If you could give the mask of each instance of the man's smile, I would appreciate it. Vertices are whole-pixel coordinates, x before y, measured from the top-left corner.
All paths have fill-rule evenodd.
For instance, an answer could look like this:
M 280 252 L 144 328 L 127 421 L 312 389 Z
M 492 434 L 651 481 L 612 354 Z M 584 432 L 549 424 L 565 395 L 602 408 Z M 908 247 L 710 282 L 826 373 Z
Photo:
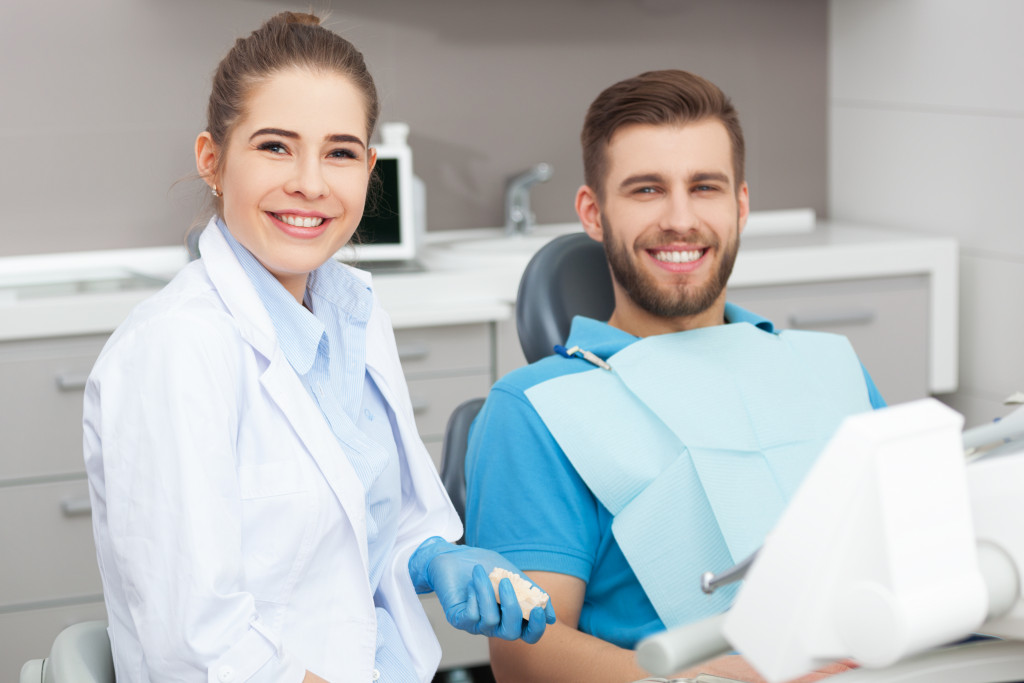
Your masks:
M 661 262 L 677 264 L 694 262 L 700 259 L 706 252 L 706 248 L 687 250 L 667 249 L 650 249 L 646 251 L 656 260 Z

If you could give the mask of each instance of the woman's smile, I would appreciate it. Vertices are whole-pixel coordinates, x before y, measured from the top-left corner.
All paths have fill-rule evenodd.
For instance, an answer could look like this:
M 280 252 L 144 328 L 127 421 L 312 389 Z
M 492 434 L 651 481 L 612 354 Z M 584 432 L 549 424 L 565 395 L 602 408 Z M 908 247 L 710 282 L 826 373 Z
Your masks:
M 293 213 L 286 213 L 266 212 L 278 229 L 288 236 L 303 239 L 312 239 L 320 236 L 328 229 L 331 219 L 322 216 L 306 215 L 300 215 Z
M 318 227 L 323 223 L 325 219 L 321 217 L 305 216 L 305 217 L 292 214 L 276 213 L 270 211 L 270 215 L 276 219 L 295 227 L 309 228 Z

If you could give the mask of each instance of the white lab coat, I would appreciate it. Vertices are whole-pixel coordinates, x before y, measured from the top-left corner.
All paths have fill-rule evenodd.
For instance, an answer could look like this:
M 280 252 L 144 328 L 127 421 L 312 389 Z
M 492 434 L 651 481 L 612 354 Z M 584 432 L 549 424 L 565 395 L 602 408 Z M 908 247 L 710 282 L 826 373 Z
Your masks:
M 272 322 L 256 292 L 219 231 L 210 222 L 199 243 L 203 258 L 186 266 L 166 288 L 137 307 L 106 344 L 88 381 L 84 409 L 84 450 L 93 507 L 93 521 L 117 676 L 122 681 L 300 681 L 306 668 L 332 681 L 372 681 L 376 646 L 375 603 L 368 584 L 365 491 L 338 442 L 279 347 Z M 440 648 L 412 586 L 406 561 L 422 540 L 436 534 L 451 540 L 461 536 L 461 525 L 418 434 L 389 319 L 376 303 L 367 326 L 367 367 L 396 418 L 398 449 L 412 490 L 404 490 L 394 555 L 380 582 L 376 602 L 392 615 L 421 680 L 429 681 L 439 662 Z

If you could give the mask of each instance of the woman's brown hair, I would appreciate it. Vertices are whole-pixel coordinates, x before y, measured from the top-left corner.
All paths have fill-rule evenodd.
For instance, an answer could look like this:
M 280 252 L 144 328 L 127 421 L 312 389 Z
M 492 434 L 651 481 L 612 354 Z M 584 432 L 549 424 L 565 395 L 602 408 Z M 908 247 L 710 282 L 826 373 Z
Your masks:
M 347 40 L 322 26 L 320 18 L 314 15 L 287 11 L 276 15 L 247 37 L 238 39 L 216 69 L 207 110 L 207 131 L 218 148 L 224 149 L 233 128 L 244 115 L 248 97 L 254 89 L 276 74 L 289 69 L 298 68 L 330 74 L 339 74 L 349 78 L 361 92 L 365 102 L 367 122 L 367 143 L 372 135 L 380 113 L 379 101 L 375 85 L 361 53 Z M 216 198 L 215 211 L 221 212 L 220 199 Z

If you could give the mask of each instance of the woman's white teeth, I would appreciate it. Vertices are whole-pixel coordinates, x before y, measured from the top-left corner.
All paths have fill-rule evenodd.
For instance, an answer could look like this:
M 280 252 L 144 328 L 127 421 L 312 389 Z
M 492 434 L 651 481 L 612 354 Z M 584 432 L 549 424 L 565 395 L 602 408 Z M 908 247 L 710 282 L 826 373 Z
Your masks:
M 673 251 L 659 250 L 654 253 L 654 258 L 662 262 L 675 263 L 686 263 L 696 261 L 701 257 L 703 250 L 681 251 Z
M 273 214 L 277 219 L 292 226 L 297 227 L 308 228 L 317 227 L 323 223 L 324 219 L 317 217 L 306 217 L 283 214 Z

